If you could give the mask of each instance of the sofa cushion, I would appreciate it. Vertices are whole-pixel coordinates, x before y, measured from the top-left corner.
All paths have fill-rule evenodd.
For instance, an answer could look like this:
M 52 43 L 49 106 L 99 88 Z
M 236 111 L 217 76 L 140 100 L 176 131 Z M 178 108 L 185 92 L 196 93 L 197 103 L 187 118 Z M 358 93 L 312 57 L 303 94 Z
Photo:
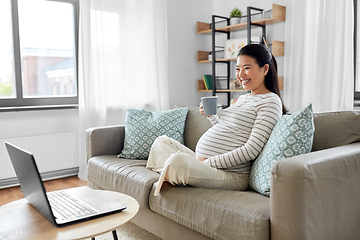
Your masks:
M 334 112 L 314 113 L 314 120 L 315 130 L 312 151 L 316 151 L 346 145 L 351 143 L 360 142 L 360 111 L 337 111 L 339 112 Z
M 124 193 L 134 197 L 142 208 L 148 208 L 149 196 L 150 191 L 154 182 L 158 181 L 159 174 L 146 168 L 145 168 L 147 160 L 134 160 L 117 158 L 117 155 L 105 155 L 91 158 L 88 162 L 88 180 L 103 189 Z
M 312 148 L 314 129 L 312 106 L 311 103 L 309 106 L 290 115 L 284 115 L 276 124 L 264 148 L 256 160 L 255 160 L 250 173 L 249 182 L 249 186 L 254 190 L 266 196 L 270 196 L 271 172 L 272 166 L 277 162 L 286 158 L 310 152 Z
M 270 199 L 252 191 L 229 191 L 218 189 L 211 189 L 188 187 L 175 187 L 165 182 L 159 195 L 155 197 L 151 191 L 149 206 L 150 204 L 150 209 L 176 222 L 192 229 L 214 239 L 245 239 L 249 240 L 254 239 L 269 239 L 270 219 Z
M 192 150 L 195 151 L 196 145 L 201 136 L 209 129 L 212 125 L 206 116 L 201 115 L 199 111 L 198 107 L 190 106 L 186 106 L 188 109 L 188 113 L 186 119 L 184 133 L 184 142 L 185 146 L 186 146 Z M 176 106 L 179 107 L 185 107 L 183 106 Z
M 152 145 L 156 138 L 162 135 L 166 135 L 184 144 L 183 136 L 185 124 L 185 121 L 188 110 L 187 108 L 172 109 L 174 110 L 152 112 L 152 111 L 133 109 L 128 109 L 126 112 L 125 134 L 124 147 L 122 152 L 117 156 L 121 158 L 136 159 L 147 159 Z

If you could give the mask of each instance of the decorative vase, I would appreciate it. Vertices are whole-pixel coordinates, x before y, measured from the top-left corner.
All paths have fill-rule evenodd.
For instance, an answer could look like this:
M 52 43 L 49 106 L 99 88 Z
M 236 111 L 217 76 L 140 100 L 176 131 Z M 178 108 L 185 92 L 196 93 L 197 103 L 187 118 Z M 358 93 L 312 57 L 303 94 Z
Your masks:
M 231 18 L 230 19 L 230 25 L 235 25 L 240 23 L 241 19 L 240 17 L 233 17 Z

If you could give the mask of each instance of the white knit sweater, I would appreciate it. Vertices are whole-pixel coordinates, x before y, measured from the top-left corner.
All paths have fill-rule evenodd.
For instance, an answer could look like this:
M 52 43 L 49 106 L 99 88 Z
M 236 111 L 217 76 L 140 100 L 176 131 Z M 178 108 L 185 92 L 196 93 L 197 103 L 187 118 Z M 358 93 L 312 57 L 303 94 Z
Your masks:
M 252 161 L 260 154 L 268 139 L 273 128 L 282 115 L 282 104 L 280 99 L 275 93 L 268 93 L 266 94 L 252 95 L 250 94 L 242 95 L 238 98 L 237 102 L 226 109 L 221 113 L 220 118 L 218 115 L 210 116 L 209 119 L 213 125 L 199 140 L 196 147 L 196 156 L 206 158 L 204 163 L 213 167 L 236 173 L 247 174 L 250 172 Z

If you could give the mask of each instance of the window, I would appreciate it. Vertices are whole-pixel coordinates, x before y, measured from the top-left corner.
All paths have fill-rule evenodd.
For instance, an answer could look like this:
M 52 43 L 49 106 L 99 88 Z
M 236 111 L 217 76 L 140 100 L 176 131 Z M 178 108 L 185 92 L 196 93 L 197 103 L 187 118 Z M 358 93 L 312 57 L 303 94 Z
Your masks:
M 0 110 L 15 110 L 51 107 L 76 107 L 78 102 L 77 77 L 77 45 L 78 17 L 78 0 L 0 0 L 0 30 L 1 34 L 0 55 Z

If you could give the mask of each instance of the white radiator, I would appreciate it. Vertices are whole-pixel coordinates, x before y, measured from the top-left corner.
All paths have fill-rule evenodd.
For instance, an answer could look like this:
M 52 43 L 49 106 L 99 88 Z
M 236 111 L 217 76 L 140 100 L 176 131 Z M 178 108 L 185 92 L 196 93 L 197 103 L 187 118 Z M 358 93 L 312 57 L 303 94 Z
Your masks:
M 34 156 L 40 173 L 56 172 L 60 170 L 75 168 L 79 166 L 78 161 L 78 133 L 68 133 L 62 134 L 28 137 L 7 139 L 0 139 L 0 180 L 12 178 L 17 178 L 5 146 L 5 141 L 17 146 L 32 153 Z

